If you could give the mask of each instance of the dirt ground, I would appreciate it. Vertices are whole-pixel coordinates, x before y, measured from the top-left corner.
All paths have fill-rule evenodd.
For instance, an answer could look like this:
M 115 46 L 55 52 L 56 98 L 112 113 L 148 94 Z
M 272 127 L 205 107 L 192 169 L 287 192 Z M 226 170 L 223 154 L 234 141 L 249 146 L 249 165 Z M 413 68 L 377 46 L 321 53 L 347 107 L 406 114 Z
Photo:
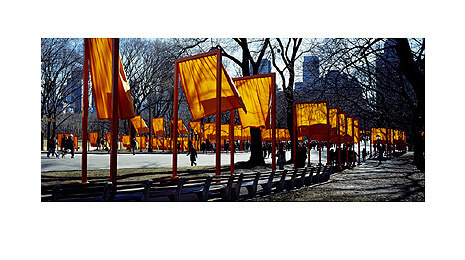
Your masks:
M 384 161 L 379 165 L 377 160 L 369 160 L 354 168 L 345 170 L 339 173 L 331 175 L 330 182 L 324 184 L 308 187 L 282 194 L 271 196 L 264 198 L 257 198 L 252 201 L 261 202 L 281 202 L 290 201 L 313 202 L 372 202 L 395 201 L 425 202 L 425 173 L 418 171 L 412 163 L 413 159 L 413 153 L 407 153 L 400 157 L 390 160 Z

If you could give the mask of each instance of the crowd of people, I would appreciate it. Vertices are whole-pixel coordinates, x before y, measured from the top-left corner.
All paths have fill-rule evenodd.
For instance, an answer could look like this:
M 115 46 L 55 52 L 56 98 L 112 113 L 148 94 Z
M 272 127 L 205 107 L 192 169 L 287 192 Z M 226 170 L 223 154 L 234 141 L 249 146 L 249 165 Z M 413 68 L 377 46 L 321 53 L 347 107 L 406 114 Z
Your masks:
M 330 146 L 330 163 L 335 166 L 339 165 L 339 158 L 342 166 L 348 166 L 349 162 L 353 162 L 353 155 L 357 158 L 358 154 L 353 152 L 353 146 L 342 145 L 341 148 L 337 147 L 334 144 Z M 307 141 L 302 142 L 299 142 L 296 148 L 296 166 L 300 168 L 304 167 L 307 160 L 308 148 L 318 150 L 318 142 L 307 143 Z M 275 155 L 277 158 L 277 162 L 279 169 L 283 169 L 286 162 L 286 151 L 291 149 L 291 143 L 286 141 L 287 142 L 277 142 L 276 147 L 277 151 Z M 74 158 L 75 146 L 73 139 L 73 135 L 68 136 L 64 135 L 61 141 L 61 156 L 64 157 L 67 153 L 71 154 L 71 158 Z M 57 148 L 58 143 L 57 138 L 53 137 L 47 141 L 47 157 L 54 156 L 59 157 L 59 152 Z M 200 144 L 200 149 L 204 155 L 205 154 L 211 152 L 216 153 L 216 144 L 207 139 Z M 187 156 L 190 156 L 191 166 L 197 165 L 196 160 L 198 156 L 195 146 L 191 140 L 189 140 Z M 242 151 L 249 152 L 252 144 L 248 141 L 243 142 L 241 147 L 240 141 L 235 141 L 234 151 L 237 152 L 242 147 Z M 272 147 L 271 142 L 263 142 L 262 145 L 263 154 L 264 158 L 269 158 L 272 156 Z M 103 149 L 109 150 L 105 147 L 106 139 L 102 136 L 98 136 L 97 141 L 97 146 L 96 150 Z M 130 142 L 130 150 L 135 156 L 138 143 L 135 137 L 133 137 Z M 225 142 L 221 147 L 221 151 L 230 152 L 229 142 Z M 364 147 L 361 153 L 363 160 L 365 160 L 367 153 Z M 325 147 L 326 143 L 322 142 L 321 144 L 321 148 Z M 338 156 L 339 152 L 342 153 L 340 157 Z M 381 146 L 377 149 L 382 150 Z
M 71 153 L 71 158 L 74 158 L 75 145 L 72 133 L 69 137 L 65 135 L 62 137 L 61 142 L 61 153 L 62 159 L 67 153 Z M 57 140 L 54 136 L 47 141 L 47 157 L 49 158 L 51 154 L 53 158 L 53 156 L 59 157 L 58 151 L 56 150 L 58 143 L 57 144 Z

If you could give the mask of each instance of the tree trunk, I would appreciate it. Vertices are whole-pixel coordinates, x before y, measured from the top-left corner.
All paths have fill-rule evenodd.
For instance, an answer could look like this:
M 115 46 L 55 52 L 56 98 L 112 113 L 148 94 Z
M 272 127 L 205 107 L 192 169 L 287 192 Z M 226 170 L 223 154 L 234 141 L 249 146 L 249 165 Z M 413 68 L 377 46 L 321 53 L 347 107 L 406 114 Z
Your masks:
M 51 121 L 48 121 L 47 124 L 47 139 L 48 141 L 51 137 Z
M 403 38 L 401 39 L 396 39 L 396 51 L 400 61 L 399 66 L 400 69 L 412 86 L 414 90 L 418 102 L 416 109 L 414 109 L 413 117 L 411 121 L 411 125 L 414 150 L 414 162 L 419 170 L 424 171 L 425 169 L 425 160 L 424 156 L 425 148 L 425 144 L 421 133 L 424 129 L 425 123 L 425 78 L 424 73 L 422 73 L 417 63 L 416 64 L 407 39 Z
M 298 143 L 297 142 L 297 138 L 294 134 L 294 122 L 293 107 L 294 99 L 292 90 L 286 89 L 285 92 L 284 90 L 287 103 L 286 111 L 287 115 L 287 126 L 289 130 L 290 137 L 291 143 L 291 156 L 290 161 L 292 162 L 294 159 L 294 151 L 293 146 L 294 148 L 294 142 Z
M 250 127 L 251 143 L 251 148 L 250 146 L 251 152 L 251 156 L 249 160 L 249 163 L 251 163 L 255 165 L 264 166 L 265 164 L 263 153 L 261 137 L 261 132 L 260 128 L 258 128 Z

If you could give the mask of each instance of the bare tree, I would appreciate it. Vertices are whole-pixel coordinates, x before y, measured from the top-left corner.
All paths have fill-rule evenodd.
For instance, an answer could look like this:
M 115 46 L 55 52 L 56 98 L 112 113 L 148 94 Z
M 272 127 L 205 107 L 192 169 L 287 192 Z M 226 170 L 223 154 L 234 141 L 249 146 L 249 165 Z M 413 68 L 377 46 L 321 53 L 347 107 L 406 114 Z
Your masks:
M 51 136 L 55 136 L 57 127 L 64 123 L 72 114 L 64 116 L 58 117 L 61 114 L 72 104 L 82 96 L 79 92 L 76 96 L 75 92 L 81 88 L 81 81 L 70 79 L 74 77 L 82 77 L 82 41 L 77 39 L 59 38 L 41 38 L 41 117 L 46 125 L 47 133 L 47 138 L 51 138 Z
M 225 48 L 225 45 L 218 45 L 223 51 L 223 55 L 231 60 L 241 68 L 242 76 L 249 76 L 252 68 L 252 75 L 258 74 L 262 59 L 263 59 L 266 53 L 269 42 L 269 38 L 261 39 L 233 38 L 233 40 L 237 45 L 230 48 Z M 262 148 L 261 133 L 260 128 L 256 128 L 250 127 L 251 143 L 251 156 L 248 162 L 255 165 L 265 165 Z M 238 44 L 242 51 L 241 58 L 237 58 L 230 53 L 236 52 Z
M 281 84 L 286 102 L 286 122 L 291 138 L 291 143 L 297 140 L 292 131 L 294 127 L 293 116 L 294 90 L 296 71 L 296 61 L 309 51 L 310 47 L 306 46 L 305 50 L 302 49 L 303 38 L 291 38 L 284 40 L 278 38 L 269 42 L 272 56 L 272 63 L 281 79 Z M 291 161 L 293 158 L 295 153 L 291 152 Z
M 331 106 L 339 106 L 343 110 L 360 119 L 362 129 L 368 130 L 372 127 L 382 127 L 405 130 L 410 138 L 410 143 L 415 149 L 415 162 L 420 169 L 424 169 L 424 141 L 421 136 L 424 126 L 424 67 L 425 43 L 424 39 L 324 39 L 312 50 L 320 59 L 320 64 L 322 71 L 320 78 L 313 85 L 308 87 L 304 95 L 323 100 L 330 100 Z

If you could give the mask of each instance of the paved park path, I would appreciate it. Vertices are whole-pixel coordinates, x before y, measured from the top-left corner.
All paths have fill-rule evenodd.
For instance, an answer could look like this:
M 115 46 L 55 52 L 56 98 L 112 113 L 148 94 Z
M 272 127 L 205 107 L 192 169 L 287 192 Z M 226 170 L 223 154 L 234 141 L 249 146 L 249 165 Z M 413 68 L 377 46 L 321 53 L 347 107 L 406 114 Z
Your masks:
M 331 182 L 311 187 L 307 187 L 294 191 L 283 194 L 257 199 L 254 201 L 317 201 L 330 202 L 335 201 L 340 202 L 355 201 L 353 202 L 366 201 L 378 202 L 385 201 L 425 201 L 425 174 L 417 170 L 412 163 L 414 154 L 410 152 L 400 157 L 390 160 L 384 161 L 379 165 L 377 160 L 368 160 L 354 168 L 345 170 L 339 173 L 331 175 Z
M 137 152 L 135 156 L 126 151 L 118 153 L 117 160 L 118 169 L 129 168 L 155 168 L 172 167 L 172 154 L 164 153 L 158 153 L 150 154 Z M 81 153 L 76 153 L 74 159 L 68 155 L 64 158 L 47 157 L 45 152 L 41 152 L 41 172 L 60 171 L 72 171 L 81 170 L 82 158 Z M 105 169 L 109 169 L 110 160 L 110 156 L 107 152 L 101 153 L 93 152 L 88 154 L 88 170 Z M 214 166 L 216 157 L 214 153 L 204 154 L 198 151 L 197 166 Z M 190 166 L 190 160 L 186 153 L 182 153 L 178 155 L 178 167 L 183 167 Z M 235 155 L 235 163 L 248 161 L 250 157 L 250 153 L 242 152 L 237 152 Z M 221 164 L 224 166 L 230 164 L 230 153 L 221 153 Z M 319 155 L 317 150 L 311 150 L 311 163 L 317 163 L 319 159 Z M 326 160 L 326 150 L 323 148 L 321 159 L 324 163 Z M 265 164 L 271 164 L 271 156 L 265 159 Z M 291 155 L 290 151 L 286 151 L 286 158 L 289 159 Z

